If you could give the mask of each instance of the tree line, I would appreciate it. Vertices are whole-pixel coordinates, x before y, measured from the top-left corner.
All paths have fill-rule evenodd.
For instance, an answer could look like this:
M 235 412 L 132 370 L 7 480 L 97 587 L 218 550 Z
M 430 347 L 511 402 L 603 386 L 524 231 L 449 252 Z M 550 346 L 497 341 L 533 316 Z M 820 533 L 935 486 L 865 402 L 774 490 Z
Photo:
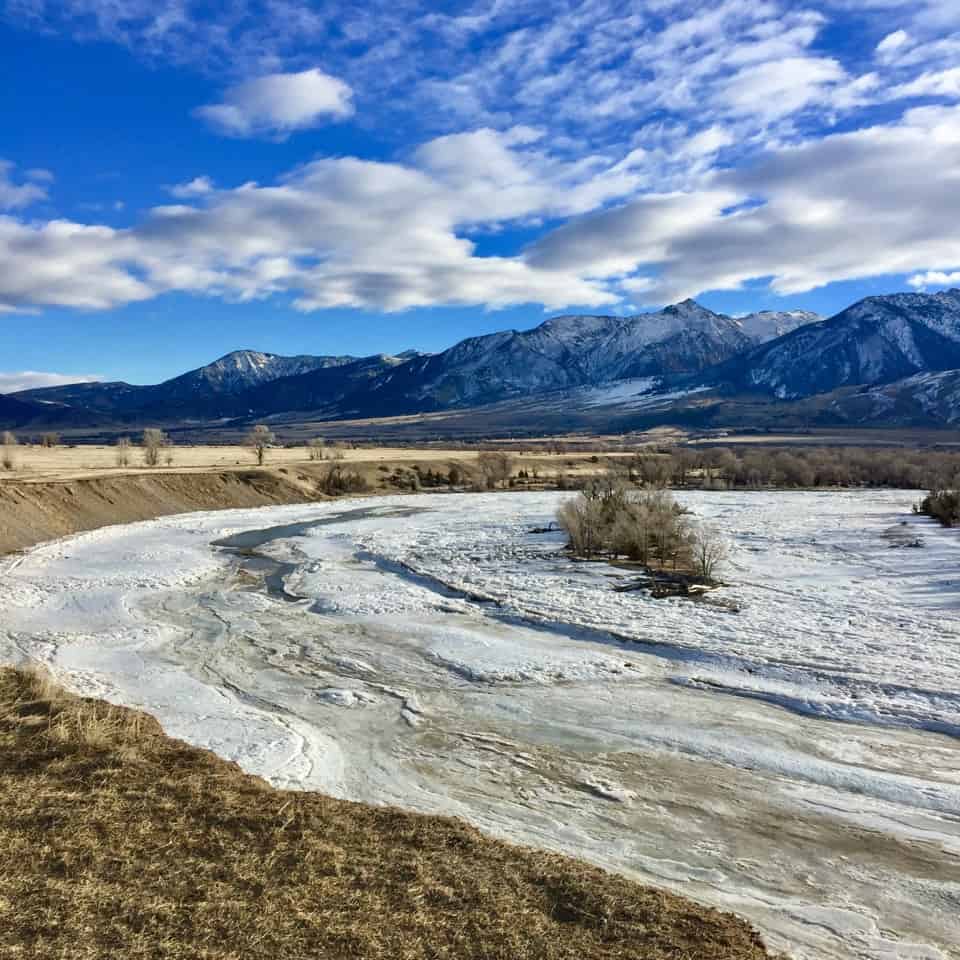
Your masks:
M 631 482 L 657 486 L 755 489 L 769 488 L 878 487 L 933 490 L 951 486 L 960 475 L 960 452 L 917 448 L 799 447 L 784 448 L 732 447 L 681 447 L 638 450 L 631 459 L 621 460 Z

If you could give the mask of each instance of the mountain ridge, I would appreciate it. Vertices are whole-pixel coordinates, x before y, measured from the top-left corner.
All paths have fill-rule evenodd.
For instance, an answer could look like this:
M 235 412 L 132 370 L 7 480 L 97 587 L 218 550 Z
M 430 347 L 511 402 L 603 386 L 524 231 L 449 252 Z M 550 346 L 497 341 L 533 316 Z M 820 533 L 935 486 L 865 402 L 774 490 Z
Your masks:
M 290 357 L 254 350 L 234 350 L 213 362 L 156 385 L 136 386 L 120 382 L 79 384 L 22 391 L 0 404 L 0 420 L 24 423 L 210 424 L 291 416 L 317 420 L 366 419 L 470 409 L 522 402 L 525 417 L 534 419 L 538 402 L 553 404 L 566 395 L 591 413 L 591 423 L 608 410 L 611 424 L 645 418 L 716 419 L 735 409 L 737 419 L 770 403 L 797 410 L 816 409 L 816 416 L 868 423 L 890 418 L 912 423 L 954 422 L 954 378 L 913 381 L 909 378 L 960 369 L 960 289 L 934 293 L 901 293 L 863 298 L 828 319 L 806 311 L 759 311 L 736 318 L 715 312 L 690 299 L 647 313 L 628 316 L 569 314 L 549 317 L 531 329 L 501 331 L 467 338 L 437 353 L 376 354 L 368 357 L 299 355 Z M 823 403 L 810 408 L 806 401 L 824 397 Z

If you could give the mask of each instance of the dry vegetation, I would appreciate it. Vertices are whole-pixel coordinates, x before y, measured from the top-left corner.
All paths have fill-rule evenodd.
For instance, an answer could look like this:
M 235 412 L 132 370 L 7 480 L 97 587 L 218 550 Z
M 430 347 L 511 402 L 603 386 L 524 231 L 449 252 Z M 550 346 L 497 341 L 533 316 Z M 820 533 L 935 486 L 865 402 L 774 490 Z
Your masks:
M 213 755 L 165 737 L 152 717 L 64 694 L 41 673 L 0 669 L 0 957 L 87 958 L 270 958 L 342 958 L 532 960 L 641 960 L 759 960 L 767 955 L 757 934 L 743 921 L 561 856 L 519 848 L 486 838 L 460 821 L 350 803 L 315 794 L 278 791 Z
M 953 489 L 936 489 L 931 491 L 920 503 L 915 506 L 915 512 L 929 516 L 938 521 L 942 526 L 951 527 L 960 525 L 960 477 L 957 477 Z
M 556 519 L 569 538 L 569 548 L 576 556 L 589 559 L 601 556 L 611 558 L 624 557 L 650 568 L 680 570 L 688 572 L 711 582 L 726 556 L 726 543 L 717 531 L 705 524 L 695 521 L 674 499 L 668 490 L 661 488 L 632 489 L 620 473 L 612 472 L 588 481 L 577 497 L 561 504 Z

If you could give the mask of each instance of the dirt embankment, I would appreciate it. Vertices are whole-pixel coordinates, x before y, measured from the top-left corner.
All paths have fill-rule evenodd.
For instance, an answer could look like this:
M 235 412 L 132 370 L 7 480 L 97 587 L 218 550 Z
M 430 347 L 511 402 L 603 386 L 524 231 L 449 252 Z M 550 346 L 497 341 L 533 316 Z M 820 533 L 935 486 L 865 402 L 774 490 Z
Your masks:
M 195 510 L 250 507 L 311 501 L 323 498 L 313 477 L 306 473 L 292 472 L 285 474 L 263 470 L 199 473 L 157 473 L 43 482 L 5 482 L 0 485 L 0 555 L 47 540 L 112 524 L 126 523 Z

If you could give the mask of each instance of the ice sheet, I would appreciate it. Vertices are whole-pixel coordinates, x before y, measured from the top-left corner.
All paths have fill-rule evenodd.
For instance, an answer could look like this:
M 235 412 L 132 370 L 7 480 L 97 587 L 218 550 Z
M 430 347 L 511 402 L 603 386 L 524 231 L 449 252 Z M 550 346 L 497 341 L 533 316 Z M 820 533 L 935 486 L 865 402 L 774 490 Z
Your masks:
M 910 515 L 913 492 L 860 491 L 819 493 L 688 493 L 679 498 L 724 530 L 734 546 L 721 594 L 741 612 L 612 589 L 628 572 L 608 565 L 573 563 L 561 553 L 562 535 L 532 533 L 550 522 L 564 494 L 433 495 L 189 515 L 98 531 L 46 545 L 0 564 L 0 657 L 42 659 L 76 689 L 151 710 L 172 734 L 217 751 L 283 786 L 323 789 L 340 796 L 462 815 L 491 833 L 572 853 L 750 917 L 776 946 L 798 957 L 949 957 L 960 940 L 960 537 Z M 268 527 L 239 541 L 262 554 L 260 564 L 214 541 Z M 283 572 L 281 593 L 263 583 L 264 568 Z

